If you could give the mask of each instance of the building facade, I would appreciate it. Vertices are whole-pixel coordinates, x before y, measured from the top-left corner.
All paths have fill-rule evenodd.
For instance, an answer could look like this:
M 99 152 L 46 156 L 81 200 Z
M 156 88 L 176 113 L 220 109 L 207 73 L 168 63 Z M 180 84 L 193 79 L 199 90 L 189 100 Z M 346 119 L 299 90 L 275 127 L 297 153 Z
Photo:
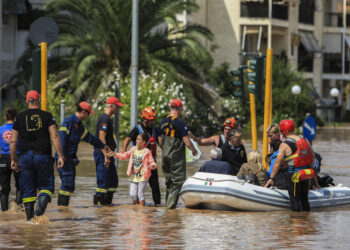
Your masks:
M 322 106 L 331 105 L 330 89 L 336 87 L 340 90 L 339 103 L 343 101 L 343 95 L 350 80 L 349 64 L 350 58 L 350 14 L 350 0 L 271 0 L 272 6 L 272 19 L 269 18 L 269 0 L 196 0 L 200 8 L 198 12 L 191 14 L 192 21 L 208 27 L 215 35 L 215 43 L 219 47 L 213 54 L 216 66 L 227 61 L 233 69 L 245 63 L 247 59 L 257 55 L 266 53 L 268 41 L 268 24 L 272 27 L 271 43 L 274 55 L 285 54 L 293 69 L 305 72 L 305 76 L 316 91 L 317 95 L 315 98 L 325 102 L 319 104 L 319 114 L 327 119 L 327 112 L 322 112 Z M 207 48 L 213 45 L 205 41 Z
M 16 97 L 18 89 L 10 85 L 9 81 L 13 75 L 17 73 L 17 62 L 22 55 L 26 48 L 26 44 L 29 34 L 29 30 L 31 22 L 29 20 L 33 10 L 38 9 L 42 9 L 46 1 L 47 0 L 0 0 L 0 11 L 1 15 L 0 24 L 0 95 L 0 111 L 2 111 L 4 107 L 12 104 Z

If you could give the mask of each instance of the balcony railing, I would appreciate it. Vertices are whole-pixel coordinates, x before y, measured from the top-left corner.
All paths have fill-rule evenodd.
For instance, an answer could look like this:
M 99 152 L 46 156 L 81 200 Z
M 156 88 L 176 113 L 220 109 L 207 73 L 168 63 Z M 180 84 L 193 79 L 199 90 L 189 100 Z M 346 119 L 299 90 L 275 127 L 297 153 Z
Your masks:
M 342 13 L 339 13 L 325 12 L 324 25 L 330 27 L 343 27 L 343 17 Z M 349 27 L 350 25 L 350 16 L 348 13 L 346 16 L 346 26 Z
M 304 57 L 300 55 L 299 54 L 298 61 L 298 70 L 301 71 L 309 72 L 313 72 L 313 57 L 308 57 L 310 56 Z
M 268 16 L 268 6 L 266 3 L 252 2 L 242 2 L 241 5 L 241 17 L 260 18 L 267 18 Z M 278 19 L 284 20 L 288 20 L 288 5 L 274 4 L 273 3 L 272 10 L 272 17 Z
M 342 72 L 342 60 L 340 59 L 327 59 L 325 55 L 325 57 L 323 61 L 323 72 L 326 73 L 330 73 L 341 74 Z M 349 61 L 345 61 L 345 72 L 343 73 L 349 73 Z
M 299 8 L 299 22 L 301 23 L 310 24 L 314 24 L 314 10 L 312 9 L 307 9 Z

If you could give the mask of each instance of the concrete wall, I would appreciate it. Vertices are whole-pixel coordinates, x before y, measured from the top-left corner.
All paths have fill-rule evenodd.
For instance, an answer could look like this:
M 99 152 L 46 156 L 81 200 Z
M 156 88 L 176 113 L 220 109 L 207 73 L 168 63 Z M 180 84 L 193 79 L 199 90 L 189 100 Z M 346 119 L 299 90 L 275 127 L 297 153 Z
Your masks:
M 212 43 L 205 41 L 206 48 L 210 49 L 212 45 L 216 44 L 219 48 L 214 51 L 213 56 L 215 59 L 215 66 L 219 65 L 224 62 L 228 62 L 231 67 L 237 67 L 240 63 L 240 59 L 238 55 L 240 51 L 240 26 L 236 18 L 240 16 L 240 1 L 224 0 L 197 0 L 196 3 L 200 6 L 200 11 L 193 13 L 193 22 L 201 24 L 209 28 L 215 34 L 215 41 Z

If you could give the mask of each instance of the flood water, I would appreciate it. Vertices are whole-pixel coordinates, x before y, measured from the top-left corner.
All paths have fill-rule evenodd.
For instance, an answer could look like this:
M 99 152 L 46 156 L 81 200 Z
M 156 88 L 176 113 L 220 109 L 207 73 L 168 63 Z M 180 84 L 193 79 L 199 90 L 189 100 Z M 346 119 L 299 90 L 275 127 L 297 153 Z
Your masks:
M 57 207 L 57 192 L 59 188 L 60 180 L 56 176 L 56 192 L 55 197 L 49 205 L 45 214 L 50 219 L 48 224 L 34 224 L 26 221 L 24 212 L 19 213 L 12 211 L 0 213 L 0 249 L 12 248 L 33 249 L 131 249 L 154 249 L 175 248 L 200 249 L 245 248 L 249 249 L 284 248 L 323 249 L 327 248 L 348 249 L 350 244 L 350 208 L 298 213 L 286 211 L 276 212 L 246 212 L 195 210 L 185 208 L 181 200 L 177 209 L 173 210 L 167 210 L 163 207 L 152 207 L 150 187 L 146 192 L 147 207 L 133 206 L 129 197 L 129 181 L 125 173 L 127 161 L 120 162 L 118 171 L 119 177 L 119 186 L 114 198 L 112 207 L 98 207 L 92 205 L 92 197 L 96 187 L 95 168 L 90 145 L 82 144 L 79 151 L 79 156 L 81 163 L 77 168 L 76 190 L 71 199 L 70 207 L 62 210 Z M 318 135 L 313 144 L 314 150 L 322 155 L 322 172 L 329 172 L 335 180 L 336 184 L 342 183 L 346 186 L 350 186 L 350 129 L 330 129 L 318 130 Z M 202 163 L 209 158 L 207 154 L 209 147 L 202 147 L 203 153 L 199 162 L 188 165 L 188 176 L 196 172 Z M 159 164 L 160 181 L 162 192 L 162 204 L 164 204 L 164 178 Z M 249 140 L 244 140 L 248 153 L 251 149 L 251 144 Z M 14 188 L 12 188 L 11 198 L 13 198 Z

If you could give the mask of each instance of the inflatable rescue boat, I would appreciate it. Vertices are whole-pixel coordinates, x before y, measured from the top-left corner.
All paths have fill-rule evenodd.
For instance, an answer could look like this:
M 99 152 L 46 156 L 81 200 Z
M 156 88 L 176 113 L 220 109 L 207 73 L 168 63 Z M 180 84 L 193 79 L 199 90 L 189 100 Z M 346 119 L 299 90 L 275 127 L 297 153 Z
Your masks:
M 288 191 L 271 188 L 266 188 L 248 183 L 243 180 L 240 180 L 235 176 L 202 172 L 198 172 L 187 179 L 182 188 L 180 194 L 185 206 L 191 208 L 199 208 L 221 210 L 261 211 L 266 211 L 289 210 L 290 205 Z M 309 200 L 311 209 L 320 208 L 350 206 L 350 188 L 344 186 L 340 184 L 334 187 L 330 187 L 312 190 L 309 191 Z

